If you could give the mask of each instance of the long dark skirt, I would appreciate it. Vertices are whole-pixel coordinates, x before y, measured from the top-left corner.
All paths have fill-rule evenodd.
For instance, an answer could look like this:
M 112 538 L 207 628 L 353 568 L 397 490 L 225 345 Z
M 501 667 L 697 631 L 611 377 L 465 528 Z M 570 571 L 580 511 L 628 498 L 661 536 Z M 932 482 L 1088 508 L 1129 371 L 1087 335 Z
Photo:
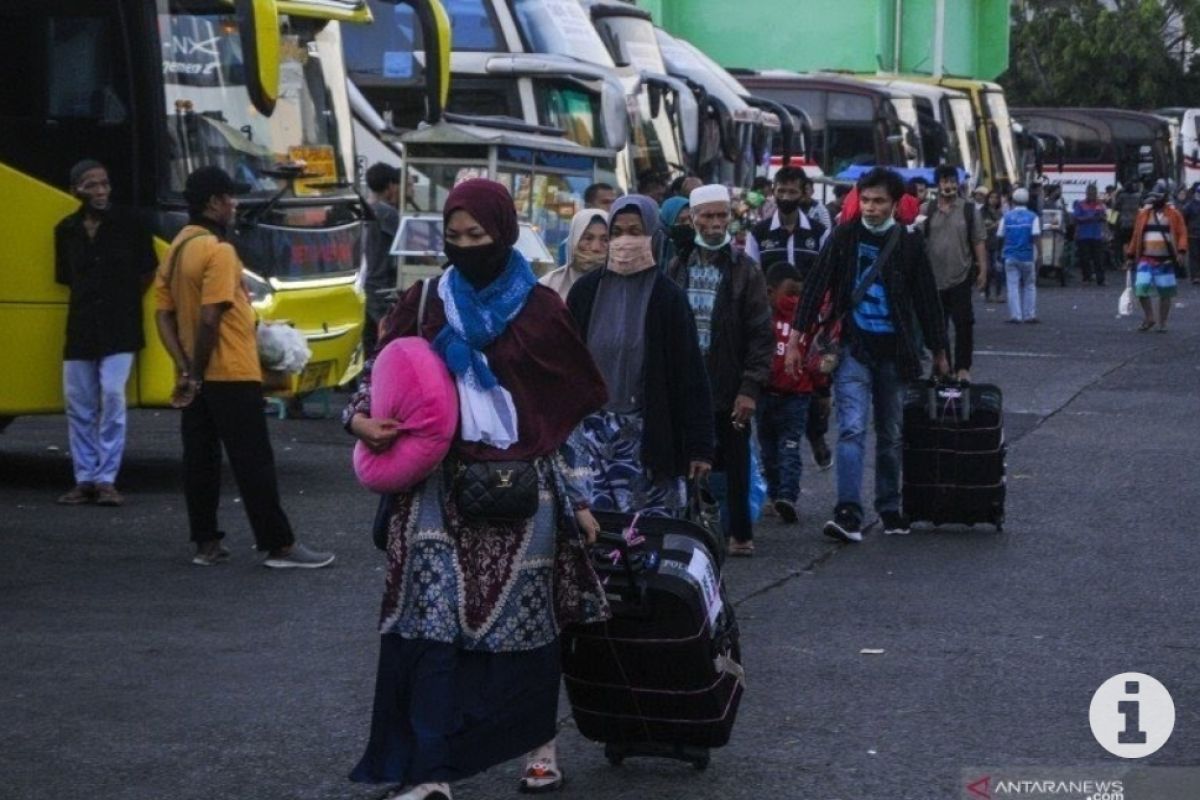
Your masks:
M 349 777 L 354 781 L 371 783 L 386 782 L 410 786 L 424 782 L 456 782 L 532 750 L 555 737 L 560 670 L 558 642 L 530 651 L 503 653 L 466 651 L 449 644 L 425 640 L 409 640 L 390 633 L 382 636 L 370 738 L 364 755 Z

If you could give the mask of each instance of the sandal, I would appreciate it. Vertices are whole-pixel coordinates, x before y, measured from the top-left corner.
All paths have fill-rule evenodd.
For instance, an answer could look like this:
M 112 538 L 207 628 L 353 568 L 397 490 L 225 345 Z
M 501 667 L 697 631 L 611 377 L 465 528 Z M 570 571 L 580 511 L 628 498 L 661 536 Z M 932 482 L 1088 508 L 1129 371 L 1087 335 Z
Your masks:
M 753 541 L 743 541 L 731 540 L 728 547 L 728 555 L 735 557 L 753 557 L 755 550 Z
M 565 784 L 565 778 L 552 759 L 538 759 L 528 764 L 518 786 L 518 791 L 525 794 L 540 794 L 558 791 Z
M 1146 332 L 1150 330 L 1154 327 L 1156 323 L 1152 321 L 1145 320 L 1136 328 L 1137 332 Z
M 406 790 L 404 787 L 400 787 L 385 795 L 384 800 L 451 800 L 449 784 L 443 783 L 427 783 L 415 786 Z

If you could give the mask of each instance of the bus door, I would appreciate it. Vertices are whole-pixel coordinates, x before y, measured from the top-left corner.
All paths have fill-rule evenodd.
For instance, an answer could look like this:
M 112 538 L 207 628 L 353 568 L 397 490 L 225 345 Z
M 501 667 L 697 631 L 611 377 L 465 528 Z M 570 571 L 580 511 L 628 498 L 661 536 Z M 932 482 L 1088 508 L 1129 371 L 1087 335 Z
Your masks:
M 115 205 L 129 207 L 144 203 L 149 177 L 136 148 L 135 77 L 126 43 L 132 41 L 125 29 L 126 5 L 108 0 L 40 0 L 36 2 L 6 3 L 0 12 L 6 43 L 0 54 L 0 69 L 5 78 L 0 87 L 0 187 L 10 204 L 0 223 L 5 248 L 0 267 L 4 277 L 0 303 L 0 340 L 27 368 L 6 370 L 0 385 L 0 406 L 18 413 L 62 409 L 60 368 L 65 331 L 67 291 L 55 282 L 53 229 L 60 220 L 77 209 L 80 203 L 67 194 L 69 169 L 79 160 L 92 157 L 108 166 Z M 129 401 L 136 404 L 136 370 L 131 378 Z

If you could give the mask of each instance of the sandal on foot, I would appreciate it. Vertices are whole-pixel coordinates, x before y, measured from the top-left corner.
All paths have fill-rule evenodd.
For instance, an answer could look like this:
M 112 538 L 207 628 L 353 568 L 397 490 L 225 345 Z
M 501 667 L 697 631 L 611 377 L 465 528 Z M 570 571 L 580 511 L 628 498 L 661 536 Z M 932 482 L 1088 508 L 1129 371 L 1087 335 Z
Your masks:
M 755 550 L 753 541 L 743 541 L 731 540 L 728 547 L 728 555 L 736 557 L 753 557 Z
M 400 787 L 385 795 L 384 800 L 451 800 L 449 784 L 443 783 L 425 783 L 410 788 Z
M 525 794 L 542 794 L 556 791 L 562 788 L 566 778 L 556 764 L 548 760 L 537 760 L 528 764 L 518 786 L 518 791 Z
M 1156 323 L 1152 321 L 1145 320 L 1136 328 L 1137 332 L 1146 332 L 1150 330 L 1154 327 Z

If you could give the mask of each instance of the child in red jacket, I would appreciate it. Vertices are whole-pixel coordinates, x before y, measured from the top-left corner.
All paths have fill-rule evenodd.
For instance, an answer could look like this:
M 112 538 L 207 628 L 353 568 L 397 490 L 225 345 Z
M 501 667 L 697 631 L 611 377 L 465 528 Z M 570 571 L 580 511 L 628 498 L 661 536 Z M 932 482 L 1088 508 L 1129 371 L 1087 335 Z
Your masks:
M 757 426 L 764 470 L 768 488 L 768 497 L 773 498 L 774 509 L 783 521 L 790 524 L 796 522 L 802 468 L 801 445 L 804 441 L 808 414 L 814 391 L 828 382 L 828 376 L 802 372 L 798 378 L 790 377 L 785 368 L 785 351 L 802 288 L 802 277 L 798 269 L 790 263 L 778 262 L 767 273 L 768 297 L 772 308 L 776 347 L 770 382 L 760 398 L 757 411 Z

